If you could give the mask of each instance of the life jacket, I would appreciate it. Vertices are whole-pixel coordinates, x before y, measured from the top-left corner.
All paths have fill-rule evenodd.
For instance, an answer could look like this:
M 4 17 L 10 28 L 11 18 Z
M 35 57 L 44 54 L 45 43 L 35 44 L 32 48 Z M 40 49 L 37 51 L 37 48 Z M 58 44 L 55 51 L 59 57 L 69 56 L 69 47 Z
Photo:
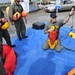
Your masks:
M 13 16 L 13 20 L 15 21 L 19 19 L 21 16 L 22 15 L 18 12 L 16 12 Z
M 0 22 L 1 23 L 1 27 L 0 27 L 3 31 L 4 30 L 9 28 L 9 23 L 7 19 L 6 18 L 2 18 L 2 20 Z
M 66 75 L 75 75 L 75 68 L 74 68 Z
M 4 64 L 3 64 L 6 72 L 7 74 L 8 75 L 12 75 L 12 74 L 14 71 L 16 67 L 16 61 L 17 59 L 14 51 L 10 46 L 3 44 L 3 48 L 2 59 L 5 59 Z
M 48 34 L 50 35 L 47 36 L 49 36 L 48 43 L 51 49 L 52 47 L 52 49 L 56 46 L 57 42 L 58 32 L 58 27 L 56 26 L 51 26 L 50 28 L 54 30 Z
M 27 15 L 27 12 L 23 10 L 22 13 L 22 17 L 24 17 L 24 19 Z

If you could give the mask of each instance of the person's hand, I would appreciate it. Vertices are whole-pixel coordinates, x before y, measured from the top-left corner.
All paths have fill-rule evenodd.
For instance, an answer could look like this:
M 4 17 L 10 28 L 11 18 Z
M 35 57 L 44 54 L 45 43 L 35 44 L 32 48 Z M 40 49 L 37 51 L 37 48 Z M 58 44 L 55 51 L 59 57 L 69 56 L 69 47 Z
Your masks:
M 69 14 L 71 17 L 75 12 L 75 8 L 73 7 L 72 6 L 71 12 Z
M 14 22 L 11 22 L 12 27 L 14 24 Z
M 48 28 L 48 33 L 53 31 L 54 30 L 50 28 L 49 30 Z
M 25 18 L 25 22 L 27 25 L 27 18 L 25 16 L 24 20 Z

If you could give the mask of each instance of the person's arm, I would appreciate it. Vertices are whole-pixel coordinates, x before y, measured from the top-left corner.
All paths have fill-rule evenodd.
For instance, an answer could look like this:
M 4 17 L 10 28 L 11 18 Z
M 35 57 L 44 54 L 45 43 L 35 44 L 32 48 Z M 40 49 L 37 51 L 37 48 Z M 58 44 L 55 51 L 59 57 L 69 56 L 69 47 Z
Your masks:
M 4 14 L 2 10 L 1 13 L 2 18 L 4 18 Z
M 44 29 L 44 34 L 46 34 L 53 31 L 53 29 L 49 28 L 51 29 L 45 30 Z
M 8 14 L 10 22 L 14 21 L 12 20 L 13 14 L 13 6 L 15 5 L 10 5 L 9 10 L 9 14 Z
M 52 31 L 53 31 L 53 29 L 48 27 L 49 24 L 50 26 L 50 23 L 48 23 L 47 25 L 46 23 L 44 30 L 44 34 L 46 34 Z
M 69 20 L 71 16 L 75 13 L 75 11 L 71 10 L 71 11 L 67 17 L 63 20 L 63 24 L 66 24 Z

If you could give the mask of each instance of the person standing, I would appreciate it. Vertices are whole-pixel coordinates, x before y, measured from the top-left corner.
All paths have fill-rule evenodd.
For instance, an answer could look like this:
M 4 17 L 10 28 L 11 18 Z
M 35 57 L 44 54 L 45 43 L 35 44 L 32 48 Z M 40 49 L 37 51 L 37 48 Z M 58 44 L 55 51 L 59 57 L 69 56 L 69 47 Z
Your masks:
M 10 5 L 9 11 L 10 13 L 9 13 L 9 19 L 12 24 L 14 23 L 15 24 L 15 28 L 16 28 L 17 35 L 19 40 L 21 40 L 28 37 L 28 36 L 26 36 L 26 27 L 23 18 L 21 14 L 22 14 L 22 11 L 23 11 L 23 7 L 20 5 L 20 0 L 15 0 L 15 2 L 14 3 Z M 13 16 L 15 13 L 18 13 L 18 14 L 16 14 L 16 18 L 19 16 L 19 18 L 15 20 L 13 19 Z M 18 15 L 19 14 L 19 15 Z M 25 18 L 26 18 L 26 17 Z
M 45 50 L 50 49 L 48 48 L 53 49 L 54 49 L 58 52 L 60 52 L 62 47 L 60 43 L 60 41 L 58 37 L 59 37 L 59 29 L 68 22 L 70 18 L 75 12 L 75 11 L 71 10 L 71 11 L 68 16 L 64 19 L 58 21 L 56 20 L 57 16 L 55 12 L 54 14 L 54 12 L 50 14 L 50 22 L 46 25 L 45 26 L 44 33 L 47 34 L 48 34 L 48 38 L 47 39 L 43 45 L 42 48 Z
M 3 36 L 9 46 L 11 47 L 15 47 L 17 45 L 12 45 L 11 42 L 10 36 L 8 30 L 6 28 L 5 30 L 1 29 L 1 25 L 5 24 L 3 22 L 4 18 L 5 20 L 4 14 L 0 9 L 0 41 L 2 44 L 2 38 Z

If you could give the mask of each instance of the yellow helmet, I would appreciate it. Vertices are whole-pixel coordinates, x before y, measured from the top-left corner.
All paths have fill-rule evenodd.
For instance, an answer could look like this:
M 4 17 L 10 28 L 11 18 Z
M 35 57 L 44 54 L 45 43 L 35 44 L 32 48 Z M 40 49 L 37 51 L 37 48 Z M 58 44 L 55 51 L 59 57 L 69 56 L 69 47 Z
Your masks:
M 8 28 L 9 26 L 9 22 L 6 22 L 5 24 L 1 26 L 1 29 L 4 30 Z

